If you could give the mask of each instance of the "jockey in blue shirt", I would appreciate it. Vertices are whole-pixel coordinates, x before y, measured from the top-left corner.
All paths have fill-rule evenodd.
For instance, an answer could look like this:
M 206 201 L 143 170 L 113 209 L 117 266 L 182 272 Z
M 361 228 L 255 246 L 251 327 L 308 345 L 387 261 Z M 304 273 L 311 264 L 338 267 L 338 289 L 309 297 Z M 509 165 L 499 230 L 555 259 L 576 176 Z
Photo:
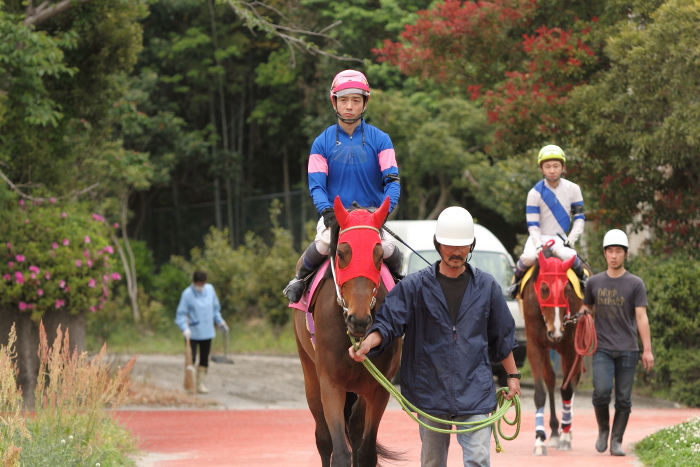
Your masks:
M 554 244 L 551 248 L 552 253 L 564 261 L 576 256 L 572 267 L 581 281 L 581 285 L 585 286 L 586 277 L 584 273 L 582 261 L 574 248 L 575 243 L 583 232 L 585 219 L 582 193 L 579 185 L 561 177 L 565 170 L 566 158 L 563 150 L 557 145 L 547 145 L 540 150 L 538 157 L 538 164 L 544 177 L 528 193 L 526 204 L 526 218 L 529 235 L 522 254 L 517 264 L 513 280 L 508 292 L 513 299 L 518 295 L 522 276 L 535 263 L 538 253 L 546 242 L 554 239 Z
M 283 292 L 293 304 L 300 300 L 308 280 L 327 257 L 330 249 L 330 225 L 336 220 L 332 204 L 337 195 L 347 209 L 355 202 L 364 207 L 379 207 L 386 197 L 390 198 L 390 212 L 396 207 L 400 194 L 399 174 L 392 141 L 388 135 L 374 126 L 366 123 L 363 118 L 370 95 L 369 83 L 363 73 L 355 70 L 344 70 L 336 75 L 330 88 L 330 99 L 338 120 L 318 136 L 312 145 L 308 166 L 308 185 L 314 203 L 321 216 L 318 222 L 316 237 L 304 252 L 301 266 Z M 384 261 L 394 276 L 398 278 L 401 265 L 401 254 L 392 241 L 383 239 Z

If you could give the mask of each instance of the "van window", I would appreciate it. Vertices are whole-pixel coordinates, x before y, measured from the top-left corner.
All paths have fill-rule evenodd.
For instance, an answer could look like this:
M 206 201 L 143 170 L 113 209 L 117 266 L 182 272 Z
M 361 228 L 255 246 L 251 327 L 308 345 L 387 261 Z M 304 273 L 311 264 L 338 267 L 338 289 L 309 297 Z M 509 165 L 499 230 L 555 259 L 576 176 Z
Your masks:
M 501 286 L 504 294 L 508 287 L 512 277 L 513 271 L 507 256 L 501 252 L 478 251 L 474 251 L 469 262 L 475 267 L 492 275 Z M 412 252 L 409 257 L 407 273 L 409 274 L 425 268 L 428 264 L 421 258 Z M 421 256 L 433 264 L 440 259 L 437 251 L 432 250 L 417 251 Z

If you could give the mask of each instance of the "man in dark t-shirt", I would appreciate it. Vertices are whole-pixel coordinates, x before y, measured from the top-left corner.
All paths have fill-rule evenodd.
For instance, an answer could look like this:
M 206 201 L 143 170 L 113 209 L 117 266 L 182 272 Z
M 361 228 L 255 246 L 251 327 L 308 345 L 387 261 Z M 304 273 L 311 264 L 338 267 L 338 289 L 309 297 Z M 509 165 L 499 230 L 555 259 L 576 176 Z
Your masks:
M 607 270 L 591 277 L 587 284 L 581 310 L 593 312 L 598 344 L 593 357 L 593 381 L 594 389 L 592 399 L 599 430 L 596 448 L 598 452 L 606 452 L 610 433 L 610 454 L 616 456 L 627 455 L 622 449 L 622 440 L 631 410 L 631 395 L 639 352 L 638 335 L 641 339 L 643 350 L 641 359 L 646 371 L 650 371 L 654 364 L 649 323 L 646 311 L 647 299 L 645 284 L 642 279 L 626 271 L 624 263 L 628 253 L 628 236 L 621 230 L 613 229 L 606 233 L 603 242 L 603 251 L 608 266 Z M 615 390 L 615 413 L 611 432 L 609 424 L 609 407 L 613 386 Z

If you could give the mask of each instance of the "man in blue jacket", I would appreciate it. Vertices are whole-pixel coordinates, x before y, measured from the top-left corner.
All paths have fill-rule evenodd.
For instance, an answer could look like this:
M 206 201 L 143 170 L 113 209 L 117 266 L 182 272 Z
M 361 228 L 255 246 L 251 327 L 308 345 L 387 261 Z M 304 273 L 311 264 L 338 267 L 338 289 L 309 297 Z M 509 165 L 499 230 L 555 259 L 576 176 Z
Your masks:
M 401 366 L 401 390 L 406 399 L 424 412 L 444 420 L 477 422 L 487 417 L 498 406 L 489 355 L 502 363 L 508 375 L 508 393 L 505 397 L 510 400 L 516 394 L 520 395 L 520 376 L 513 357 L 513 349 L 517 347 L 515 336 L 515 324 L 498 283 L 492 276 L 467 263 L 475 244 L 473 219 L 467 210 L 456 206 L 445 209 L 438 217 L 434 242 L 440 261 L 404 278 L 388 295 L 376 315 L 376 320 L 359 348 L 349 347 L 350 356 L 358 362 L 381 352 L 395 339 L 404 338 Z M 464 466 L 488 466 L 490 462 L 490 427 L 471 432 L 458 434 L 456 438 L 462 447 Z M 450 434 L 435 432 L 421 425 L 419 429 L 422 442 L 421 463 L 422 467 L 445 467 L 447 463 Z M 451 430 L 452 424 L 441 424 L 419 414 L 419 419 L 433 427 Z
M 183 291 L 176 312 L 175 322 L 181 330 L 185 339 L 189 341 L 191 347 L 193 363 L 197 356 L 197 348 L 199 348 L 199 362 L 197 368 L 197 393 L 209 393 L 205 381 L 207 371 L 212 340 L 215 336 L 215 325 L 225 330 L 229 329 L 220 312 L 221 308 L 219 300 L 214 287 L 207 283 L 207 276 L 205 271 L 194 271 L 192 284 Z

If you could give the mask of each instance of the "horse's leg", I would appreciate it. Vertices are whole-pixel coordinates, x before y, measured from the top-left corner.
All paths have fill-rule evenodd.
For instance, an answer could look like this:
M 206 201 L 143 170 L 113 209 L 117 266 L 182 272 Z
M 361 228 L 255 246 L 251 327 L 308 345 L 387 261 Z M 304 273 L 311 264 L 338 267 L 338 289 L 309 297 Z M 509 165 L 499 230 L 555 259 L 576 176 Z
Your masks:
M 556 382 L 556 377 L 549 353 L 547 351 L 547 357 L 543 366 L 543 375 L 549 399 L 550 417 L 550 429 L 551 431 L 548 447 L 558 447 L 560 438 L 559 427 L 559 421 L 556 412 L 556 402 L 554 393 Z
M 326 424 L 329 430 L 332 441 L 332 446 L 331 467 L 350 467 L 351 463 L 351 455 L 346 437 L 345 409 L 346 393 L 345 389 L 331 383 L 329 378 L 320 373 L 319 380 L 321 388 L 321 398 Z
M 359 456 L 358 452 L 363 440 L 363 434 L 365 423 L 366 401 L 364 397 L 359 397 L 348 420 L 348 435 L 350 442 L 352 452 L 353 466 L 357 466 L 359 461 Z
M 357 460 L 354 467 L 372 466 L 376 466 L 378 461 L 378 452 L 377 437 L 379 425 L 389 400 L 390 395 L 385 389 L 378 385 L 366 398 L 362 398 L 365 402 L 364 430 L 360 447 L 357 453 Z M 385 450 L 384 454 L 389 454 Z
M 562 409 L 562 432 L 559 444 L 558 449 L 564 451 L 569 451 L 573 448 L 571 443 L 572 437 L 571 426 L 572 428 L 572 406 L 575 389 L 580 378 L 580 365 L 576 358 L 575 351 L 571 350 L 562 356 L 562 367 L 564 380 L 566 380 L 573 365 L 576 364 L 577 368 L 574 371 L 566 388 L 561 387 Z
M 315 364 L 308 352 L 314 350 L 304 348 L 311 345 L 309 341 L 310 337 L 305 329 L 304 316 L 300 318 L 295 316 L 295 333 L 298 351 L 302 367 L 305 385 L 305 390 L 307 402 L 310 410 L 315 421 L 315 437 L 317 449 L 321 458 L 322 467 L 330 467 L 331 463 L 331 456 L 333 447 L 331 437 L 324 415 L 320 392 L 320 387 L 316 370 Z M 299 310 L 294 313 L 304 313 Z M 302 343 L 303 338 L 306 342 Z M 301 318 L 301 322 L 297 321 Z
M 533 343 L 527 346 L 527 356 L 530 363 L 534 381 L 534 401 L 536 410 L 535 421 L 535 443 L 533 451 L 533 455 L 540 456 L 547 455 L 546 444 L 545 446 L 546 434 L 544 424 L 544 410 L 546 399 L 546 393 L 543 376 L 543 368 L 547 362 L 544 358 L 548 358 L 549 354 L 548 350 Z

